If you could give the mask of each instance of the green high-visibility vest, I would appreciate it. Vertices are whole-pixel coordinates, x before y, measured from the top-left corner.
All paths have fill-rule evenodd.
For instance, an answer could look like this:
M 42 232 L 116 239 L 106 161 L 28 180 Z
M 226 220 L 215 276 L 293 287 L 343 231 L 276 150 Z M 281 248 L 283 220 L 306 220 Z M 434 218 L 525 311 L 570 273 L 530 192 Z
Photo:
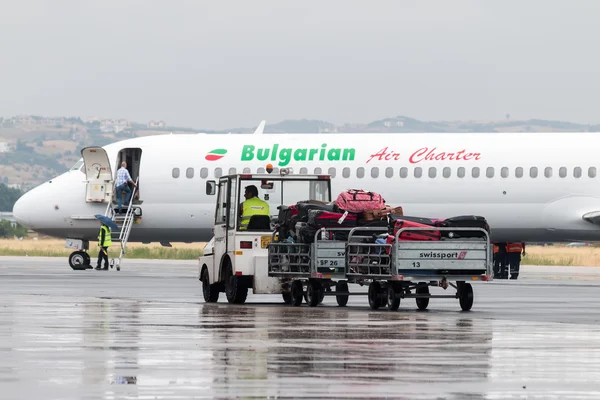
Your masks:
M 107 247 L 111 246 L 112 242 L 110 230 L 106 225 L 102 225 L 98 237 L 98 243 L 100 247 Z M 105 233 L 105 238 L 104 243 L 101 243 L 102 233 L 103 230 Z
M 254 215 L 265 215 L 270 216 L 269 204 L 257 197 L 254 197 L 243 202 L 242 207 L 242 216 L 240 224 L 240 229 L 246 230 L 250 219 Z

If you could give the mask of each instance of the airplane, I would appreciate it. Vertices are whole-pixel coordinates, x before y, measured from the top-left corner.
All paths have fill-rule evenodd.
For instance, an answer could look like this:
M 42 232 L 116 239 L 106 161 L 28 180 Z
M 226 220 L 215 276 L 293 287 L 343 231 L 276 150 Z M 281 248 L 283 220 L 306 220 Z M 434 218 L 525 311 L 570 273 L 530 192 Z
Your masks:
M 94 214 L 104 214 L 115 194 L 110 191 L 122 159 L 127 161 L 133 180 L 139 179 L 139 207 L 143 212 L 142 221 L 131 229 L 129 242 L 158 242 L 169 247 L 171 242 L 205 242 L 211 240 L 215 209 L 214 183 L 220 176 L 236 173 L 264 173 L 266 164 L 271 163 L 275 169 L 289 168 L 295 173 L 331 174 L 332 197 L 347 189 L 360 188 L 380 193 L 390 205 L 402 205 L 405 215 L 445 218 L 461 215 L 482 215 L 489 221 L 492 242 L 558 242 L 595 241 L 600 239 L 600 184 L 596 162 L 600 149 L 600 141 L 596 133 L 397 133 L 263 134 L 264 120 L 253 134 L 171 134 L 133 138 L 103 146 L 82 148 L 82 158 L 68 171 L 25 193 L 14 205 L 13 214 L 18 223 L 40 233 L 69 240 L 80 240 L 86 245 L 96 240 L 99 227 Z

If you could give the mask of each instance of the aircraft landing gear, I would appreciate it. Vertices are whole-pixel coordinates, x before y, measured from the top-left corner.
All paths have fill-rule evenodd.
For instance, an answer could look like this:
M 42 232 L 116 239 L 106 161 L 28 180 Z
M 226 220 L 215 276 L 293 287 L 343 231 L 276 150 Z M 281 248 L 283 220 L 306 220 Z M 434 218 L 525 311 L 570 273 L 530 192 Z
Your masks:
M 90 261 L 90 257 L 88 253 L 84 251 L 79 250 L 74 252 L 70 254 L 69 259 L 69 263 L 70 267 L 74 270 L 82 270 L 91 269 Z

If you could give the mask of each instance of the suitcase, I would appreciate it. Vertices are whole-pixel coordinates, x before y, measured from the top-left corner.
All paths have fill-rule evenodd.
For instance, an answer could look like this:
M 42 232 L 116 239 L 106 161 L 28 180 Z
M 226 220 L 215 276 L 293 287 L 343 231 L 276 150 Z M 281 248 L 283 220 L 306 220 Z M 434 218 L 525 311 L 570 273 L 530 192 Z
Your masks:
M 465 215 L 445 219 L 436 223 L 436 226 L 448 228 L 483 228 L 489 235 L 490 228 L 485 218 L 481 216 L 469 215 Z M 485 236 L 483 232 L 479 231 L 455 231 L 443 230 L 441 232 L 443 237 L 462 238 L 460 237 L 471 238 L 484 238 Z
M 305 225 L 300 228 L 298 239 L 298 243 L 313 243 L 314 241 L 316 232 L 320 229 L 310 225 Z M 329 231 L 327 232 L 321 232 L 320 235 L 325 234 L 329 240 L 335 240 L 334 232 Z M 319 239 L 322 239 L 322 236 L 319 236 Z
M 378 219 L 386 218 L 388 214 L 394 214 L 402 216 L 403 215 L 403 211 L 402 207 L 396 207 L 394 208 L 387 206 L 383 209 L 372 210 L 366 211 L 361 213 L 359 219 L 365 221 L 380 220 Z
M 296 204 L 298 211 L 297 215 L 295 216 L 296 222 L 308 222 L 308 214 L 310 210 L 322 210 L 334 212 L 334 204 L 318 203 L 299 202 Z
M 350 189 L 339 194 L 334 203 L 340 210 L 358 213 L 371 210 L 379 209 L 383 209 L 386 207 L 384 198 L 376 192 L 369 192 L 362 190 Z
M 348 227 L 353 227 L 357 226 L 357 214 L 351 213 L 340 213 L 323 210 L 310 210 L 308 213 L 308 224 L 317 228 L 325 228 Z M 339 221 L 343 219 L 341 223 Z
M 438 230 L 425 230 L 421 231 L 405 231 L 400 234 L 399 240 L 405 240 L 428 241 L 439 241 L 441 238 L 441 232 Z M 400 228 L 419 228 L 421 227 L 426 228 L 430 228 L 434 226 L 430 224 L 424 224 L 407 220 L 397 220 L 394 225 L 393 232 L 394 238 Z
M 410 221 L 416 223 L 432 226 L 437 226 L 434 220 L 428 218 L 420 217 L 406 216 L 391 214 L 388 217 L 389 227 L 391 232 L 396 224 L 396 221 L 402 220 L 403 221 Z

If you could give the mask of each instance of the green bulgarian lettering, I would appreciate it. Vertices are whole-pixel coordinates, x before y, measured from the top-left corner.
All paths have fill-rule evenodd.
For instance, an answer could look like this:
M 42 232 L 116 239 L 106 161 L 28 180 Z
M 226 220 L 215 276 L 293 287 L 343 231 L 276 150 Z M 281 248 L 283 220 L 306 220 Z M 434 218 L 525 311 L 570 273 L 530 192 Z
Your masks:
M 355 159 L 355 149 L 353 148 L 349 149 L 344 149 L 343 156 L 343 160 L 345 161 L 349 160 L 351 161 Z
M 291 148 L 284 148 L 280 150 L 279 155 L 279 160 L 280 158 L 279 164 L 280 166 L 284 166 L 288 165 L 291 160 L 292 150 Z
M 307 149 L 297 149 L 294 153 L 294 160 L 297 161 L 306 161 L 307 155 Z
M 254 159 L 254 152 L 255 146 L 251 145 L 244 145 L 242 151 L 241 160 L 244 161 L 250 161 Z
M 253 145 L 244 145 L 242 149 L 241 161 L 251 161 L 255 159 L 262 161 L 270 160 L 277 161 L 278 165 L 283 167 L 289 165 L 292 160 L 297 161 L 353 161 L 355 158 L 356 149 L 352 148 L 327 148 L 327 144 L 323 143 L 319 148 L 279 148 L 280 144 L 276 143 L 270 148 L 257 148 Z

